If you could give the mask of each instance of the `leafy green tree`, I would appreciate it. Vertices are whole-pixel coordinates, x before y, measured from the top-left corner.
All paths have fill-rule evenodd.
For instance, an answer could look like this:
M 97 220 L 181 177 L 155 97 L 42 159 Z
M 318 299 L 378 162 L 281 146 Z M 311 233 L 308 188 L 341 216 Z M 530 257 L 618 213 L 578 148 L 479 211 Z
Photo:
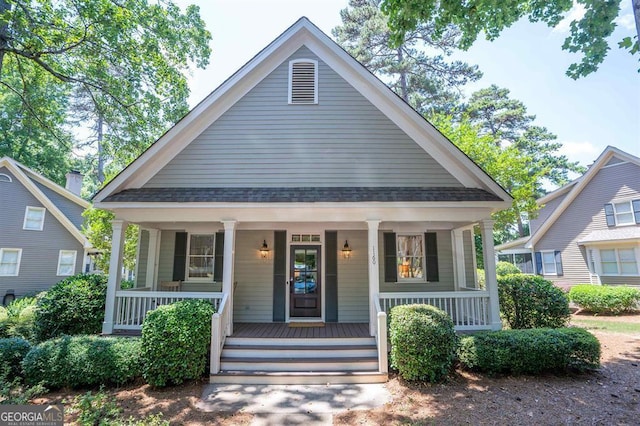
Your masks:
M 530 168 L 534 158 L 520 150 L 514 145 L 501 145 L 492 134 L 484 132 L 480 125 L 473 123 L 468 117 L 464 116 L 455 120 L 450 116 L 438 114 L 429 117 L 430 121 L 448 138 L 459 148 L 490 175 L 506 190 L 511 194 L 514 199 L 512 207 L 494 214 L 496 242 L 501 243 L 513 237 L 511 230 L 523 214 L 534 215 L 537 210 L 537 206 L 535 202 L 537 191 L 544 177 L 540 171 Z
M 462 34 L 460 44 L 463 49 L 469 48 L 483 31 L 489 41 L 496 39 L 502 31 L 524 17 L 528 18 L 530 22 L 543 22 L 552 27 L 557 26 L 567 15 L 573 6 L 573 0 L 527 0 L 493 1 L 474 0 L 462 2 L 455 0 L 383 0 L 381 8 L 383 12 L 389 16 L 389 26 L 392 31 L 392 42 L 396 45 L 402 44 L 406 33 L 426 22 L 433 22 L 435 37 L 443 37 L 452 25 L 460 29 Z M 577 79 L 596 71 L 604 59 L 609 49 L 607 39 L 613 32 L 616 26 L 614 21 L 620 12 L 620 0 L 576 0 L 586 11 L 582 18 L 571 22 L 569 36 L 565 39 L 562 49 L 583 54 L 581 61 L 570 65 L 566 73 L 570 78 Z M 634 53 L 638 51 L 638 37 L 640 37 L 640 0 L 631 0 L 636 22 L 637 33 L 635 43 L 631 37 L 627 37 L 619 44 Z
M 102 209 L 90 208 L 83 213 L 85 220 L 83 227 L 83 232 L 95 248 L 101 251 L 101 255 L 97 257 L 96 263 L 99 269 L 106 273 L 108 272 L 111 252 L 112 230 L 111 221 L 115 218 L 113 213 Z M 127 269 L 132 270 L 135 268 L 139 226 L 129 224 L 125 233 L 125 241 L 123 255 L 123 264 Z
M 23 119 L 17 111 L 28 111 L 32 116 L 28 123 L 20 123 L 14 128 L 38 132 L 49 139 L 48 146 L 59 145 L 56 150 L 70 152 L 71 148 L 62 142 L 71 139 L 62 129 L 79 125 L 95 129 L 97 121 L 102 120 L 104 155 L 122 165 L 134 158 L 167 127 L 179 119 L 187 110 L 188 87 L 184 73 L 191 64 L 200 67 L 206 66 L 210 52 L 208 44 L 211 37 L 199 15 L 199 8 L 191 5 L 183 11 L 169 0 L 150 3 L 145 0 L 124 0 L 117 2 L 110 0 L 0 0 L 0 97 L 16 96 L 12 103 L 1 103 L 0 116 L 11 115 L 18 123 Z M 25 156 L 20 160 L 38 169 L 42 161 L 36 156 Z M 87 107 L 70 110 L 71 98 L 81 99 Z M 29 91 L 45 94 L 51 91 L 59 95 L 34 97 L 21 95 Z M 29 70 L 30 79 L 20 78 L 19 66 Z M 42 167 L 48 177 L 52 168 Z M 2 144 L 7 136 L 3 133 L 0 137 Z M 65 116 L 54 121 L 49 112 L 56 117 Z
M 433 24 L 429 23 L 420 25 L 415 29 L 404 34 L 403 42 L 394 47 L 390 47 L 390 35 L 386 18 L 379 9 L 380 0 L 350 0 L 347 8 L 340 11 L 342 25 L 333 29 L 332 33 L 340 45 L 387 84 L 400 96 L 417 110 L 422 113 L 438 111 L 443 112 L 452 112 L 460 101 L 459 88 L 469 82 L 478 80 L 482 75 L 477 66 L 472 66 L 460 61 L 449 61 L 445 58 L 450 55 L 457 46 L 460 33 L 454 29 L 447 30 L 439 40 L 433 39 Z

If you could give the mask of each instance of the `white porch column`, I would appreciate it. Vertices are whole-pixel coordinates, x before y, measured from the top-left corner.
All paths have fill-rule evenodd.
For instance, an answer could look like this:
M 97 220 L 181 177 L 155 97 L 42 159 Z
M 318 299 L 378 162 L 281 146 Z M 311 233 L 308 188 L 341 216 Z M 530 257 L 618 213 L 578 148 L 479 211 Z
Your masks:
M 223 273 L 222 292 L 228 294 L 228 304 L 227 308 L 229 313 L 229 318 L 227 331 L 227 335 L 231 335 L 233 332 L 233 287 L 235 243 L 235 233 L 236 221 L 234 220 L 222 221 L 224 228 L 224 242 Z
M 482 239 L 486 289 L 489 293 L 490 299 L 490 318 L 492 330 L 501 330 L 501 324 L 499 307 L 498 288 L 496 273 L 496 264 L 494 247 L 493 230 L 494 220 L 482 220 L 480 226 Z
M 375 337 L 377 324 L 377 316 L 374 304 L 374 299 L 379 293 L 379 282 L 380 282 L 378 250 L 379 244 L 378 232 L 379 228 L 380 220 L 367 220 L 368 230 L 368 265 L 369 287 L 369 303 L 370 317 L 369 321 L 370 327 L 370 335 Z
M 465 256 L 463 236 L 463 229 L 453 229 L 452 233 L 453 253 L 455 266 L 454 273 L 455 287 L 456 291 L 463 287 L 467 287 L 466 279 L 465 262 L 466 261 Z
M 122 261 L 124 246 L 125 234 L 128 224 L 125 220 L 112 220 L 112 241 L 106 297 L 105 314 L 102 330 L 102 334 L 111 334 L 113 331 L 113 325 L 115 305 L 115 300 L 116 292 L 120 285 L 122 273 Z
M 156 282 L 156 268 L 158 251 L 159 237 L 159 229 L 147 229 L 148 233 L 149 233 L 147 261 L 145 286 L 153 289 Z

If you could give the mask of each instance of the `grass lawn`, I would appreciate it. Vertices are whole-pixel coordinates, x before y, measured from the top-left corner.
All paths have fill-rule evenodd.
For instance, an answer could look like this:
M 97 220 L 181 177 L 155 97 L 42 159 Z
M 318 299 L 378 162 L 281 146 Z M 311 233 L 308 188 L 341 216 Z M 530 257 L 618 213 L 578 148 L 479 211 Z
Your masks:
M 596 316 L 584 316 L 576 317 L 574 316 L 571 320 L 571 324 L 577 326 L 582 327 L 588 330 L 595 330 L 615 333 L 636 334 L 640 334 L 640 322 L 633 322 L 621 320 L 616 321 L 615 317 L 607 317 L 607 319 L 603 319 Z

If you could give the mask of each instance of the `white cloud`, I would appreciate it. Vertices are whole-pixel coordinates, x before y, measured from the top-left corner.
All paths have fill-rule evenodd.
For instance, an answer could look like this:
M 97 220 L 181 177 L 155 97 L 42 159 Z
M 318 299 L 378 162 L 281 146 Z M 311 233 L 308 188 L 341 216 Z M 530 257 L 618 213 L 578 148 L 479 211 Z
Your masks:
M 560 21 L 558 25 L 553 28 L 552 32 L 557 33 L 568 33 L 570 29 L 570 25 L 572 21 L 576 21 L 582 19 L 585 14 L 586 10 L 582 4 L 578 4 L 575 0 L 572 8 L 565 17 L 565 18 Z
M 617 17 L 614 21 L 618 26 L 627 30 L 635 30 L 635 20 L 633 14 L 629 13 Z
M 587 141 L 562 141 L 562 146 L 558 151 L 559 154 L 567 156 L 570 161 L 577 161 L 582 165 L 587 166 L 593 163 L 600 153 L 604 150 L 604 146 L 598 146 L 591 142 Z

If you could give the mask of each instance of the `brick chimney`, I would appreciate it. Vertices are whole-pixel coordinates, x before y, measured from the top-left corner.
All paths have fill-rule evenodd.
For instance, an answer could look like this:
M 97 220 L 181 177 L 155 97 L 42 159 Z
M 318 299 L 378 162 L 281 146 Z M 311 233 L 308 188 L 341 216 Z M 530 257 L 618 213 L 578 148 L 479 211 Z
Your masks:
M 78 170 L 72 170 L 66 174 L 66 183 L 65 188 L 74 194 L 80 196 L 83 180 L 83 176 Z

